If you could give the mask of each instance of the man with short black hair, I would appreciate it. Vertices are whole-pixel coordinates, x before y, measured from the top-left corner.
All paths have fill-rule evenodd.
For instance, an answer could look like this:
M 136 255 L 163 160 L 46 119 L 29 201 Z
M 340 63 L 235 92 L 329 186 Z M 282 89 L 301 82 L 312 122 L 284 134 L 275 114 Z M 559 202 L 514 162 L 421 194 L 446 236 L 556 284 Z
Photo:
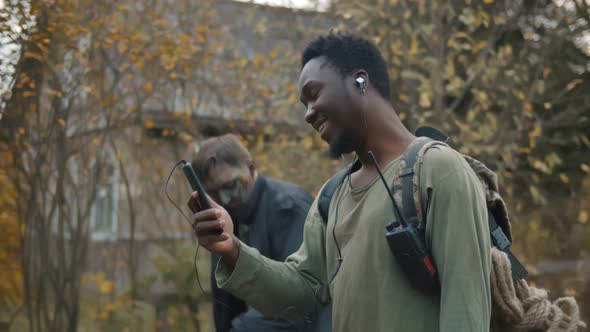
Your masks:
M 202 181 L 207 193 L 226 210 L 234 221 L 233 232 L 244 243 L 256 249 L 264 256 L 276 261 L 283 261 L 300 247 L 302 241 L 303 225 L 313 198 L 301 188 L 292 184 L 268 178 L 257 173 L 252 157 L 238 136 L 231 134 L 210 138 L 201 143 L 197 156 L 193 163 L 195 171 Z M 314 315 L 295 321 L 266 318 L 241 300 L 218 288 L 212 273 L 212 283 L 213 295 L 216 300 L 213 304 L 216 332 L 251 332 L 300 331 L 329 331 L 330 312 L 324 312 L 318 321 Z M 212 265 L 215 269 L 220 255 L 212 253 Z
M 270 261 L 233 236 L 232 220 L 225 210 L 212 201 L 212 209 L 201 211 L 194 210 L 193 221 L 200 244 L 209 250 L 223 255 L 215 273 L 218 285 L 246 301 L 266 315 L 298 316 L 315 310 L 324 303 L 333 303 L 333 331 L 473 332 L 488 331 L 491 313 L 490 270 L 490 237 L 484 191 L 476 175 L 461 155 L 446 145 L 436 145 L 414 164 L 417 182 L 413 183 L 415 196 L 423 202 L 424 240 L 433 260 L 433 264 L 438 273 L 439 287 L 432 293 L 411 286 L 415 275 L 404 272 L 389 246 L 385 234 L 387 224 L 399 221 L 386 187 L 404 175 L 404 155 L 421 143 L 422 138 L 417 138 L 405 128 L 389 101 L 390 89 L 386 63 L 375 45 L 366 39 L 344 34 L 331 34 L 312 41 L 303 52 L 298 87 L 301 101 L 306 108 L 305 118 L 329 145 L 334 156 L 354 152 L 358 159 L 332 195 L 326 224 L 319 212 L 316 198 L 307 217 L 302 247 L 284 262 Z M 211 230 L 222 230 L 222 234 L 211 234 Z M 193 192 L 192 202 L 199 197 Z M 380 169 L 385 182 L 380 181 Z

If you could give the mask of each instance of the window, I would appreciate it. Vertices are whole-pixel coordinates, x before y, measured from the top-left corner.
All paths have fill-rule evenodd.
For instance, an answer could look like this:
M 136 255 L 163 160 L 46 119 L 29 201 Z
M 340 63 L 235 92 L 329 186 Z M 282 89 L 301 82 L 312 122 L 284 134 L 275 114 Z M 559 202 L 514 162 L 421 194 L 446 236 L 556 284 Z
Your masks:
M 113 240 L 117 238 L 118 224 L 117 210 L 118 204 L 118 169 L 116 166 L 116 161 L 112 153 L 108 153 L 105 159 L 106 164 L 101 171 L 97 185 L 97 190 L 91 212 L 91 230 L 90 234 L 92 240 L 100 241 Z

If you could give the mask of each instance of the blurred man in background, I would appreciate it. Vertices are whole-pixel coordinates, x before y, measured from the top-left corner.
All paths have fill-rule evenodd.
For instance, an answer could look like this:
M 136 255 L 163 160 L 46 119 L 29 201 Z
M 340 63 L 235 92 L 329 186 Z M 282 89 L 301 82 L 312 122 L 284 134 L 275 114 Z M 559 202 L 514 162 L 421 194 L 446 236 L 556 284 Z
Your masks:
M 234 221 L 234 233 L 241 241 L 258 250 L 263 255 L 273 260 L 283 261 L 300 247 L 303 237 L 303 228 L 306 216 L 313 200 L 312 196 L 296 185 L 264 177 L 257 172 L 250 154 L 237 136 L 230 134 L 208 139 L 202 143 L 197 156 L 193 163 L 195 170 L 209 195 L 228 211 Z M 217 332 L 236 331 L 250 332 L 281 331 L 329 331 L 330 308 L 325 309 L 320 318 L 310 316 L 305 319 L 297 321 L 289 321 L 281 319 L 267 319 L 236 297 L 218 288 L 212 272 L 211 282 L 214 298 L 214 317 Z M 212 254 L 212 271 L 214 272 L 220 258 L 219 254 Z

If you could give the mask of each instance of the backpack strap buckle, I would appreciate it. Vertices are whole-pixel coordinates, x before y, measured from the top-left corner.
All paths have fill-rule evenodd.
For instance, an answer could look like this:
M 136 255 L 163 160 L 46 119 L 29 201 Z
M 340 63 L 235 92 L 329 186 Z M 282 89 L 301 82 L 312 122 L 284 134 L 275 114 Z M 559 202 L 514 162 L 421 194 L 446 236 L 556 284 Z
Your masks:
M 517 280 L 522 279 L 527 277 L 528 272 L 524 266 L 516 257 L 510 250 L 511 242 L 505 234 L 501 227 L 496 223 L 495 218 L 491 211 L 488 209 L 488 220 L 491 238 L 494 246 L 495 246 L 507 255 L 510 261 L 512 274 L 513 279 Z

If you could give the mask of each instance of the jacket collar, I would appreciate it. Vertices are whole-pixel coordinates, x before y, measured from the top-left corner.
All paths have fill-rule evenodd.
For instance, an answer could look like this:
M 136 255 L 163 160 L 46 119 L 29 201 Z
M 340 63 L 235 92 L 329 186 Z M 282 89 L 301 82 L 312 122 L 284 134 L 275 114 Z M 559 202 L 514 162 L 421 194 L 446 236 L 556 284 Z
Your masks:
M 240 210 L 238 219 L 240 224 L 252 224 L 254 220 L 252 216 L 256 210 L 258 203 L 260 200 L 264 190 L 266 186 L 266 178 L 259 174 L 258 175 L 253 188 L 247 200 L 241 208 Z

